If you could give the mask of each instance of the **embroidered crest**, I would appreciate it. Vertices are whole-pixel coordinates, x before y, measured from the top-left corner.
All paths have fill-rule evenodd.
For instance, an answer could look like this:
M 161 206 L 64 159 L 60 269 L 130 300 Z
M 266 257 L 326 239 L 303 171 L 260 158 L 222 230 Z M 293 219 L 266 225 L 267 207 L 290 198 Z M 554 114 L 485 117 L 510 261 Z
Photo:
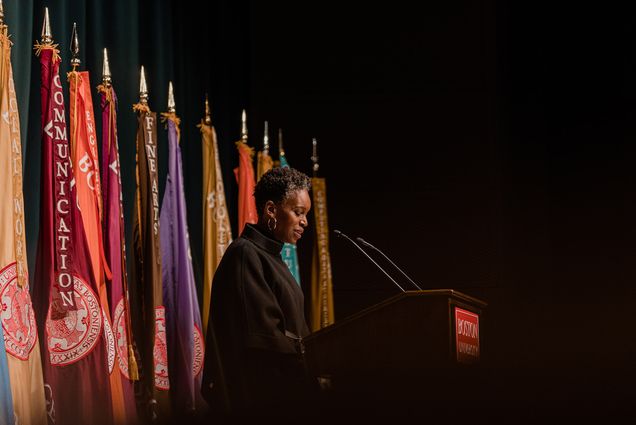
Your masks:
M 116 355 L 115 346 L 115 340 L 111 325 L 108 320 L 108 317 L 102 308 L 102 313 L 104 320 L 104 335 L 106 343 L 107 348 L 108 366 L 109 374 L 112 373 L 114 365 Z
M 196 324 L 194 326 L 193 363 L 192 367 L 193 371 L 193 377 L 196 377 L 201 371 L 203 366 L 205 349 L 204 350 L 203 336 L 201 331 Z
M 68 310 L 66 317 L 58 320 L 51 319 L 51 312 L 50 308 L 47 316 L 46 325 L 47 345 L 49 352 L 51 364 L 55 366 L 64 366 L 77 362 L 89 354 L 96 346 L 102 330 L 102 319 L 101 308 L 96 296 L 90 287 L 77 277 L 73 275 L 74 293 L 77 310 Z
M 129 379 L 128 352 L 127 342 L 126 317 L 124 309 L 124 299 L 122 298 L 118 303 L 115 310 L 114 319 L 114 327 L 116 346 L 119 369 L 126 379 Z
M 155 337 L 153 354 L 154 356 L 155 378 L 155 385 L 158 389 L 165 390 L 169 390 L 168 362 L 167 357 L 166 331 L 165 324 L 165 309 L 162 305 L 155 308 Z
M 4 333 L 4 340 L 7 353 L 21 360 L 28 360 L 30 354 L 37 340 L 37 331 L 34 313 L 27 283 L 21 289 L 18 285 L 16 263 L 12 263 L 0 271 L 0 317 Z

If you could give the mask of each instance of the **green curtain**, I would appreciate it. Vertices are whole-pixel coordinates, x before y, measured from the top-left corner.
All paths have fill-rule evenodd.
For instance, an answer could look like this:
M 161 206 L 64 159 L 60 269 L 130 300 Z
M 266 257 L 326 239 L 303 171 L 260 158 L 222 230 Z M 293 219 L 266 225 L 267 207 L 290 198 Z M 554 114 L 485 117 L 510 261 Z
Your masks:
M 149 90 L 149 105 L 154 112 L 166 112 L 168 82 L 173 81 L 177 111 L 182 120 L 182 146 L 190 235 L 197 282 L 201 282 L 202 269 L 201 212 L 201 141 L 199 131 L 196 127 L 203 115 L 205 93 L 210 97 L 214 122 L 219 136 L 219 148 L 233 228 L 236 229 L 236 186 L 232 171 L 237 162 L 234 142 L 240 135 L 240 110 L 249 107 L 250 55 L 249 40 L 250 2 L 215 1 L 197 5 L 171 0 L 47 0 L 4 0 L 5 21 L 14 42 L 12 56 L 21 121 L 23 152 L 25 210 L 29 268 L 33 276 L 39 219 L 40 144 L 41 124 L 40 118 L 39 65 L 32 48 L 35 41 L 40 39 L 45 5 L 48 9 L 54 42 L 58 43 L 62 60 L 60 71 L 63 77 L 70 67 L 70 39 L 73 22 L 77 23 L 80 45 L 81 69 L 91 72 L 91 84 L 95 88 L 101 81 L 103 48 L 107 48 L 113 82 L 119 101 L 118 127 L 127 241 L 130 248 L 133 203 L 135 191 L 135 140 L 136 120 L 131 106 L 138 100 L 139 67 L 144 64 Z M 160 192 L 162 196 L 167 170 L 167 137 L 165 132 L 159 132 L 159 164 Z M 98 97 L 94 88 L 93 98 L 98 129 L 102 125 Z M 68 84 L 62 76 L 64 91 L 68 97 Z

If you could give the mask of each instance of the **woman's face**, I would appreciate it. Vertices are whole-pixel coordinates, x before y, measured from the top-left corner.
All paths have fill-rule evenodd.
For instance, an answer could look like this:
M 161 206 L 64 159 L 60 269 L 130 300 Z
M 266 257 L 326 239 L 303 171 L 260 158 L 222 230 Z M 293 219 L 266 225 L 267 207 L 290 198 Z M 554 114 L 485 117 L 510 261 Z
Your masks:
M 305 188 L 292 193 L 280 204 L 275 205 L 275 210 L 274 215 L 276 219 L 276 227 L 273 231 L 275 237 L 279 240 L 283 242 L 294 244 L 301 238 L 305 227 L 308 225 L 307 215 L 311 207 L 311 202 L 309 194 Z

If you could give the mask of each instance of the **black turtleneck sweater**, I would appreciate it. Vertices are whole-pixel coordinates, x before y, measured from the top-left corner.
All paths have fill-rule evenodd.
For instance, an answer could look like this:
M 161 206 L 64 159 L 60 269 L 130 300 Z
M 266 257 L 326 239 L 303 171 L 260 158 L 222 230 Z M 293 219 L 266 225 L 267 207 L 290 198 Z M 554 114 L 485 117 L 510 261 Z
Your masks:
M 277 409 L 295 402 L 305 394 L 306 380 L 297 338 L 306 336 L 309 332 L 304 316 L 304 295 L 280 256 L 283 244 L 256 226 L 247 224 L 241 236 L 228 247 L 215 273 L 213 280 L 204 374 L 202 386 L 203 392 L 214 407 L 221 403 L 236 413 Z

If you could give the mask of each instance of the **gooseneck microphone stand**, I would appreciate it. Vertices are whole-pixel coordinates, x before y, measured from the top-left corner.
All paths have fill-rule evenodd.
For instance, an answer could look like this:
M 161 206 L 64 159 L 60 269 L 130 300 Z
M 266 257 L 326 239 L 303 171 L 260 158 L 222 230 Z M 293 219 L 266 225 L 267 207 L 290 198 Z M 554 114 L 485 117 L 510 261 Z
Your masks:
M 359 250 L 377 267 L 392 281 L 402 292 L 406 292 L 381 266 L 372 258 L 354 241 L 345 234 L 338 230 L 334 230 L 335 234 L 340 237 L 343 237 L 352 243 Z

